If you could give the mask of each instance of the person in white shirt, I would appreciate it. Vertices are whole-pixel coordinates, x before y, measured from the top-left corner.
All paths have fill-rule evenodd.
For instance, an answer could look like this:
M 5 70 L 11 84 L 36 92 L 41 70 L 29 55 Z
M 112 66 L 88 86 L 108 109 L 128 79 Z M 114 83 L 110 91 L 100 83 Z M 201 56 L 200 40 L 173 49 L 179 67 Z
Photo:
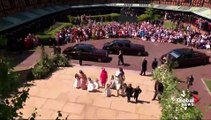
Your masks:
M 105 93 L 106 97 L 110 97 L 111 95 L 111 93 L 110 84 L 107 84 L 105 88 Z

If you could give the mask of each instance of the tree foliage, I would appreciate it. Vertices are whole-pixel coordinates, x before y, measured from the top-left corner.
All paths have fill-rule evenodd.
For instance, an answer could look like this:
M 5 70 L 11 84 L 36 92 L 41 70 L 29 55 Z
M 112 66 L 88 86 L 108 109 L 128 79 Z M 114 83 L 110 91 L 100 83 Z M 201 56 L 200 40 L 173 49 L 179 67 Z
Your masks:
M 149 20 L 150 21 L 154 21 L 160 19 L 161 17 L 153 7 L 152 3 L 150 6 L 151 7 L 146 8 L 145 12 L 143 13 L 145 14 L 141 14 L 143 15 L 138 16 L 138 20 L 141 21 L 145 21 Z
M 10 64 L 10 63 L 7 59 L 2 56 L 0 56 L 0 118 L 1 120 L 14 119 L 21 119 L 21 117 L 22 113 L 18 112 L 19 109 L 23 108 L 23 104 L 26 100 L 28 98 L 28 94 L 29 88 L 23 87 L 23 89 L 22 90 L 18 90 L 18 86 L 19 88 L 20 86 L 18 79 L 18 75 L 13 72 L 12 69 L 13 69 Z
M 165 120 L 168 119 L 170 120 L 175 119 L 181 119 L 190 120 L 195 119 L 193 120 L 198 120 L 202 119 L 202 112 L 197 108 L 193 106 L 187 106 L 178 101 L 178 99 L 191 99 L 190 91 L 186 90 L 187 91 L 182 91 L 177 88 L 178 82 L 177 78 L 175 78 L 171 70 L 168 65 L 163 65 L 159 67 L 153 72 L 153 79 L 158 80 L 164 85 L 164 91 L 161 97 L 161 101 L 160 101 L 162 108 L 162 114 L 161 119 Z

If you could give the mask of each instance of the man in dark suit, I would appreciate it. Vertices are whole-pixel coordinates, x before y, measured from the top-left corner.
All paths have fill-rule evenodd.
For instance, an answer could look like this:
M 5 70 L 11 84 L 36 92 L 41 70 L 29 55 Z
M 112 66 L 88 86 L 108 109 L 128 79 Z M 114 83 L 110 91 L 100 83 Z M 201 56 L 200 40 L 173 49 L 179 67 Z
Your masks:
M 118 59 L 118 65 L 120 65 L 120 62 L 123 66 L 124 64 L 124 60 L 122 50 L 119 50 Z
M 147 61 L 144 57 L 144 59 L 142 63 L 142 69 L 140 75 L 144 75 L 145 76 L 146 75 L 147 65 Z
M 157 67 L 158 65 L 158 62 L 156 58 L 154 58 L 154 61 L 152 63 L 152 68 L 154 71 Z
M 80 50 L 78 53 L 78 57 L 80 66 L 82 66 L 82 52 Z
M 154 96 L 152 100 L 155 100 L 157 95 L 159 94 L 162 95 L 164 88 L 163 84 L 157 80 L 156 81 L 154 87 L 155 92 Z M 158 98 L 159 100 L 161 99 L 159 98 Z

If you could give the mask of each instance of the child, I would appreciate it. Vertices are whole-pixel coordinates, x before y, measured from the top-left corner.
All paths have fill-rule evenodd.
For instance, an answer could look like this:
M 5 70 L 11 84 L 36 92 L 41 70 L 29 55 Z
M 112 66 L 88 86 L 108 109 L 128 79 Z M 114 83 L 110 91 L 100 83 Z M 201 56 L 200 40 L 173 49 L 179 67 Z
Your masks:
M 105 88 L 105 85 L 107 81 L 108 75 L 106 70 L 104 69 L 106 68 L 102 68 L 102 70 L 100 74 L 100 79 L 102 87 Z
M 138 100 L 139 95 L 142 91 L 138 85 L 134 90 L 134 98 L 137 104 Z
M 111 93 L 110 84 L 107 84 L 105 88 L 105 93 L 106 97 L 110 97 L 111 95 Z
M 121 94 L 124 98 L 126 96 L 126 92 L 127 84 L 125 83 L 122 85 Z
M 75 76 L 75 81 L 73 87 L 79 89 L 81 87 L 81 83 L 79 75 L 76 73 Z
M 130 98 L 132 97 L 133 92 L 133 88 L 131 84 L 129 84 L 126 89 L 125 91 L 126 93 L 127 98 L 127 102 L 130 102 Z
M 99 89 L 99 80 L 97 78 L 95 82 L 94 81 L 95 89 Z
M 90 79 L 92 78 L 88 78 L 88 83 L 87 88 L 88 86 L 87 91 L 89 92 L 93 92 L 95 90 L 95 86 L 92 80 Z
M 115 83 L 114 75 L 112 75 L 111 78 L 110 83 L 110 87 L 111 89 L 115 89 L 116 88 Z

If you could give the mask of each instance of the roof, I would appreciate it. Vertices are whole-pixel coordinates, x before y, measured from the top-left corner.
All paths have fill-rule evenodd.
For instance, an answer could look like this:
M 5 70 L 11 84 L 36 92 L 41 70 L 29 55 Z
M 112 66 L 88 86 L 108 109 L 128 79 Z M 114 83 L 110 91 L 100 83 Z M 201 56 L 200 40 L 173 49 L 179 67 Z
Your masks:
M 130 43 L 130 41 L 128 40 L 114 40 L 111 42 L 123 43 Z
M 136 7 L 143 8 L 150 7 L 150 4 L 143 4 L 117 3 L 111 3 L 107 4 L 101 4 L 83 5 L 72 6 L 70 5 L 57 5 L 49 7 L 45 7 L 37 9 L 29 10 L 31 11 L 22 12 L 17 14 L 4 17 L 1 19 L 0 20 L 0 32 L 17 26 L 31 21 L 42 17 L 48 15 L 49 15 L 66 10 L 73 8 L 85 8 L 104 7 Z M 165 10 L 179 11 L 182 12 L 190 12 L 196 14 L 205 18 L 211 20 L 211 10 L 210 8 L 202 7 L 193 7 L 179 6 L 167 5 L 157 4 L 153 4 L 153 8 Z
M 194 49 L 186 48 L 178 48 L 180 49 L 176 49 L 172 50 L 180 54 L 189 54 L 194 51 L 192 50 Z

